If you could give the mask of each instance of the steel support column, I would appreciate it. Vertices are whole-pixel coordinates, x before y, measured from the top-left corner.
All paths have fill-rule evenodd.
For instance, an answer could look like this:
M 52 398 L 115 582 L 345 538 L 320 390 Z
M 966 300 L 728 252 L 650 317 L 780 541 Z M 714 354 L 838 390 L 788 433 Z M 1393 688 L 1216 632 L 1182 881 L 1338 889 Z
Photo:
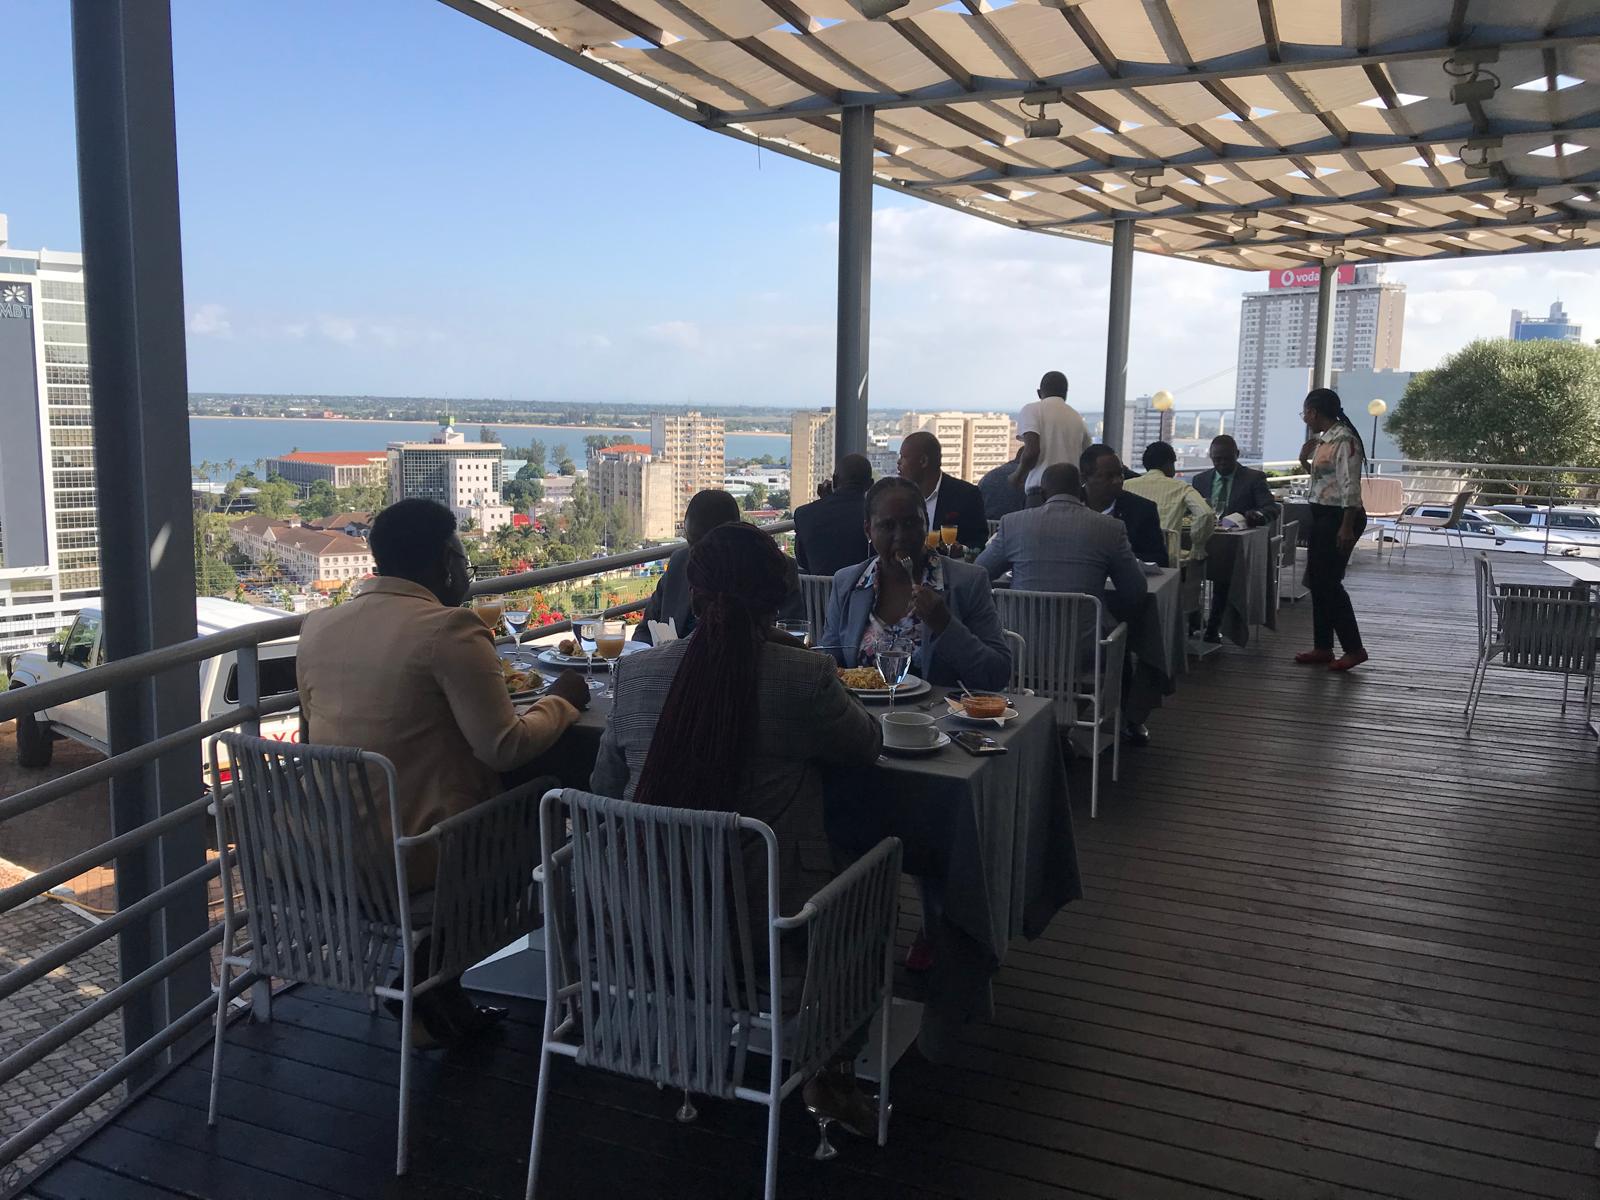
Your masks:
M 1132 220 L 1116 220 L 1113 229 L 1110 287 L 1108 308 L 1107 345 L 1102 441 L 1126 458 L 1129 449 L 1123 445 L 1124 437 L 1134 238 L 1134 226 Z
M 73 0 L 72 33 L 82 235 L 91 365 L 105 652 L 116 659 L 195 637 L 193 536 L 170 9 L 165 0 Z M 110 749 L 114 755 L 199 721 L 196 667 L 113 688 L 107 699 Z M 110 788 L 113 832 L 123 834 L 196 798 L 202 788 L 200 751 L 189 747 L 115 780 Z M 115 861 L 117 902 L 121 908 L 202 865 L 206 854 L 204 820 L 197 820 Z M 121 976 L 127 980 L 203 932 L 209 923 L 204 882 L 120 936 Z M 123 1040 L 130 1051 L 211 993 L 209 961 L 204 955 L 127 1003 L 123 1010 Z
M 1333 337 L 1336 311 L 1338 264 L 1325 264 L 1319 273 L 1312 387 L 1319 388 L 1330 387 Z
M 841 124 L 835 431 L 835 457 L 866 452 L 868 396 L 872 210 L 872 170 L 874 114 L 870 107 L 851 107 L 842 114 Z

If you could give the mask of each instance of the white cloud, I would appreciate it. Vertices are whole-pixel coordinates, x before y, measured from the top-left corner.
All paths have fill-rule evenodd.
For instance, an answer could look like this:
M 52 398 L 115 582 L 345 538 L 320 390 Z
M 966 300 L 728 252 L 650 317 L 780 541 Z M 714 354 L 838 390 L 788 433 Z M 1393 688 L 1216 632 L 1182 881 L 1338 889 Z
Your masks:
M 232 325 L 227 313 L 227 309 L 221 304 L 209 303 L 200 306 L 191 311 L 188 323 L 188 331 L 194 336 L 228 339 L 233 336 Z
M 647 326 L 643 331 L 646 339 L 655 344 L 669 346 L 684 350 L 697 350 L 704 344 L 700 325 L 695 322 L 683 320 L 671 320 Z
M 323 316 L 318 318 L 318 329 L 322 336 L 331 341 L 347 344 L 355 342 L 358 336 L 358 330 L 356 322 L 348 318 L 331 316 Z

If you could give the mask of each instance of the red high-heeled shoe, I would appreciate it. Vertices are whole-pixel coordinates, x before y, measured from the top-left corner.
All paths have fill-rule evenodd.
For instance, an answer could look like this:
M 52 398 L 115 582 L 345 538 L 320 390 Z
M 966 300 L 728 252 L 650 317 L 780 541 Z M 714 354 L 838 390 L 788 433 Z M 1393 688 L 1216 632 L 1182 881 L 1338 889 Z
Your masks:
M 1298 664 L 1306 665 L 1313 664 L 1327 664 L 1334 661 L 1333 652 L 1329 649 L 1316 648 L 1312 650 L 1296 653 L 1294 661 Z

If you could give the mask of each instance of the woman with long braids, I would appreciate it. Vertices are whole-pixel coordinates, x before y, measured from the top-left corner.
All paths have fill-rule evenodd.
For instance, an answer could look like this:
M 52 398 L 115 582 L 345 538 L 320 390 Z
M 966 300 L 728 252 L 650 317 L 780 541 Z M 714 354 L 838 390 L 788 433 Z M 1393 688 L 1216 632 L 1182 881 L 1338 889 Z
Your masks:
M 1360 489 L 1366 453 L 1359 432 L 1344 412 L 1339 395 L 1327 387 L 1311 390 L 1304 403 L 1303 418 L 1315 435 L 1301 448 L 1300 463 L 1310 477 L 1309 490 L 1311 518 L 1308 539 L 1306 581 L 1313 602 L 1314 649 L 1296 654 L 1297 663 L 1326 664 L 1331 671 L 1346 671 L 1368 660 L 1348 592 L 1342 582 L 1352 552 L 1367 523 Z M 1344 654 L 1335 659 L 1333 648 L 1336 635 Z
M 875 717 L 843 688 L 830 657 L 804 648 L 772 627 L 788 590 L 788 561 L 771 536 L 749 524 L 733 523 L 714 528 L 697 542 L 687 560 L 687 581 L 696 622 L 692 635 L 618 662 L 614 704 L 590 783 L 593 792 L 648 804 L 737 812 L 770 825 L 777 837 L 782 911 L 794 914 L 832 875 L 832 855 L 824 828 L 822 764 L 868 767 L 881 751 L 881 730 Z M 864 1029 L 839 1062 L 806 1083 L 803 1098 L 811 1111 L 862 1136 L 876 1136 L 877 1108 L 856 1086 L 849 1062 L 864 1041 Z M 763 920 L 758 946 L 765 948 L 765 851 L 754 841 L 745 854 L 752 918 Z

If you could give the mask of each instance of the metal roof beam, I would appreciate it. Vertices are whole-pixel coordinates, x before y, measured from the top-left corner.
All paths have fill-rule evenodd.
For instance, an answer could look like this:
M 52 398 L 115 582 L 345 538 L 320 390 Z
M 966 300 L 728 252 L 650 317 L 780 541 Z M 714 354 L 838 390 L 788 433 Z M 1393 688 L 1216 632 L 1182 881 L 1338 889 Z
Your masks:
M 1545 228 L 1556 229 L 1562 226 L 1585 223 L 1583 219 L 1564 212 L 1525 220 L 1511 221 L 1474 220 L 1468 221 L 1453 221 L 1437 226 L 1390 227 L 1363 232 L 1341 233 L 1331 232 L 1321 236 L 1309 235 L 1277 239 L 1262 239 L 1235 244 L 1232 237 L 1182 248 L 1182 254 L 1240 246 L 1268 253 L 1281 248 L 1327 247 L 1334 253 L 1351 243 L 1362 242 L 1380 244 L 1392 237 L 1419 239 L 1449 235 L 1466 235 L 1473 232 L 1496 234 Z M 1596 214 L 1595 221 L 1600 226 L 1600 214 Z
M 1162 212 L 1130 210 L 1115 212 L 1114 217 L 1144 221 L 1179 220 L 1198 215 L 1225 215 L 1243 213 L 1278 212 L 1344 206 L 1361 206 L 1374 203 L 1445 197 L 1476 197 L 1486 193 L 1502 193 L 1510 189 L 1524 188 L 1536 191 L 1560 188 L 1587 189 L 1600 181 L 1600 170 L 1560 181 L 1529 180 L 1515 177 L 1475 180 L 1452 187 L 1426 187 L 1402 186 L 1392 193 L 1381 187 L 1346 196 L 1314 197 L 1297 196 L 1235 204 L 1202 203 Z M 1107 224 L 1107 216 L 1094 215 L 1023 226 L 1031 229 Z
M 997 173 L 984 173 L 943 179 L 908 181 L 908 187 L 918 190 L 997 182 L 1037 181 L 1071 178 L 1084 172 L 1129 172 L 1229 166 L 1309 156 L 1343 156 L 1350 152 L 1431 147 L 1479 136 L 1468 121 L 1444 130 L 1418 134 L 1374 134 L 1350 133 L 1346 142 L 1332 135 L 1284 147 L 1232 146 L 1221 153 L 1194 151 L 1166 158 L 1131 158 L 1111 156 L 1062 167 L 1008 167 Z M 1553 125 L 1517 120 L 1492 122 L 1487 136 L 1548 138 L 1553 134 L 1600 129 L 1600 112 Z
M 1099 65 L 1045 80 L 975 78 L 971 89 L 947 83 L 902 94 L 845 94 L 843 104 L 810 98 L 790 105 L 726 112 L 713 119 L 712 124 L 750 123 L 838 113 L 848 106 L 871 105 L 880 112 L 902 108 L 928 108 L 990 100 L 1013 100 L 1035 91 L 1059 91 L 1067 95 L 1109 90 L 1125 92 L 1133 88 L 1180 82 L 1215 83 L 1236 79 L 1283 75 L 1293 72 L 1416 61 L 1442 60 L 1461 47 L 1496 47 L 1502 49 L 1557 49 L 1592 44 L 1600 32 L 1600 16 L 1563 25 L 1561 33 L 1527 39 L 1468 39 L 1453 45 L 1441 34 L 1431 35 L 1428 45 L 1418 47 L 1416 37 L 1390 47 L 1375 47 L 1369 52 L 1294 54 L 1295 47 L 1283 46 L 1281 61 L 1271 61 L 1264 50 L 1231 56 L 1224 66 L 1193 69 L 1181 65 L 1118 63 L 1116 75 Z M 467 0 L 443 0 L 457 7 Z

